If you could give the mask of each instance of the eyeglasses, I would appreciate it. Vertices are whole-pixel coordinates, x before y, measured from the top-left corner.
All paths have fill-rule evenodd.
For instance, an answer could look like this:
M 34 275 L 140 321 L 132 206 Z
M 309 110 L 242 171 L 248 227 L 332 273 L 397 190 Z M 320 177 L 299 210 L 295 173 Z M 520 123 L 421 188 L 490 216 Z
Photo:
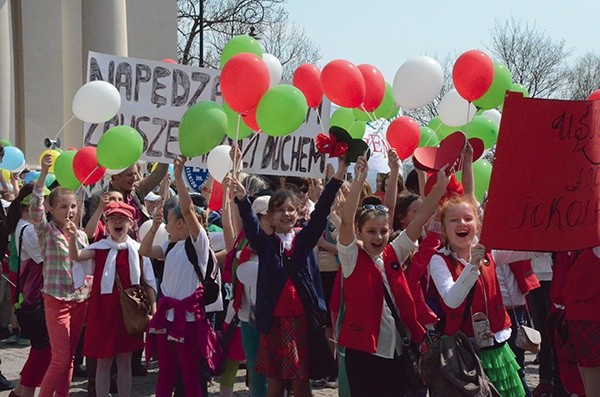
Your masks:
M 363 206 L 362 209 L 367 212 L 371 211 L 375 211 L 381 213 L 386 214 L 388 213 L 388 209 L 386 206 L 382 205 L 379 205 L 367 204 Z

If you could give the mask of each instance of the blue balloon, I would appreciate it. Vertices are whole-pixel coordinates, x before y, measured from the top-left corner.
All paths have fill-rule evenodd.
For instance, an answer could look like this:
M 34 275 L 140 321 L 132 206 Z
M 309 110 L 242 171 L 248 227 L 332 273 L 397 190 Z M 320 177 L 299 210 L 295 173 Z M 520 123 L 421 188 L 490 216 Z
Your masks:
M 38 180 L 41 173 L 38 171 L 30 171 L 25 175 L 24 180 L 25 184 L 28 184 L 34 181 L 36 181 Z
M 18 148 L 14 146 L 4 147 L 4 156 L 0 164 L 0 168 L 6 169 L 11 172 L 13 172 L 23 165 L 25 160 L 23 152 Z

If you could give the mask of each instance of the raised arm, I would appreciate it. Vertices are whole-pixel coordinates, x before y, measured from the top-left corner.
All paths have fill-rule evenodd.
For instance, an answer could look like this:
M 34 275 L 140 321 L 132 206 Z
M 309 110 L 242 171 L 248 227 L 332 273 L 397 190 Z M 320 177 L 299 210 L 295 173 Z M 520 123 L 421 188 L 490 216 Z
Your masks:
M 475 198 L 474 192 L 475 186 L 474 187 L 473 166 L 473 149 L 470 143 L 467 141 L 463 157 L 462 178 L 462 183 L 464 191 L 464 194 Z
M 384 203 L 383 203 L 388 209 L 388 216 L 390 220 L 394 220 L 394 214 L 398 192 L 398 181 L 400 166 L 400 160 L 397 153 L 395 149 L 391 148 L 388 152 L 388 165 L 390 169 L 388 180 L 388 186 L 385 190 Z
M 98 202 L 98 205 L 93 213 L 88 220 L 87 224 L 85 226 L 84 230 L 89 240 L 93 240 L 95 236 L 97 229 L 98 223 L 103 213 L 104 209 L 106 205 L 109 201 L 109 196 L 108 192 L 102 193 Z
M 436 183 L 428 196 L 424 199 L 422 204 L 416 212 L 414 218 L 407 226 L 405 230 L 407 235 L 412 241 L 416 241 L 421 235 L 423 227 L 436 211 L 439 201 L 445 192 L 450 179 L 446 172 L 447 165 L 438 171 Z
M 141 196 L 141 197 L 145 197 L 149 192 L 154 190 L 161 182 L 166 175 L 168 171 L 168 164 L 163 163 L 159 163 L 153 171 L 145 178 L 141 180 L 137 183 L 137 189 Z
M 341 211 L 341 222 L 339 230 L 338 239 L 339 243 L 345 246 L 350 245 L 355 239 L 355 230 L 354 221 L 356 210 L 358 206 L 361 192 L 368 173 L 368 165 L 365 157 L 361 156 L 357 160 L 355 167 L 355 177 L 350 186 L 350 190 L 343 207 Z
M 160 245 L 153 245 L 153 241 L 156 234 L 163 220 L 163 206 L 162 199 L 156 208 L 155 214 L 153 218 L 151 227 L 147 233 L 142 240 L 140 245 L 139 252 L 142 256 L 160 260 L 164 259 L 164 253 Z
M 34 186 L 29 206 L 29 210 L 32 221 L 35 226 L 36 230 L 40 232 L 45 228 L 47 224 L 43 202 L 44 198 L 43 194 L 45 186 L 45 180 L 49 169 L 52 164 L 52 157 L 50 154 L 46 154 L 42 159 L 41 163 L 42 167 L 39 178 Z
M 179 156 L 174 161 L 174 169 L 176 186 L 179 195 L 179 199 L 182 215 L 189 229 L 191 235 L 194 241 L 198 239 L 199 234 L 203 232 L 206 234 L 196 215 L 196 212 L 190 195 L 183 179 L 183 167 L 184 169 L 186 158 Z

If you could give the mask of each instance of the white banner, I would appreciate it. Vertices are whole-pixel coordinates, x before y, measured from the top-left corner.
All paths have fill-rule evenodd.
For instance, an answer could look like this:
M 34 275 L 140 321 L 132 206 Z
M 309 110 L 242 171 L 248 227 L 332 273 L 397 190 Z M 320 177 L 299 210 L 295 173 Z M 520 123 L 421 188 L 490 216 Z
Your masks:
M 88 56 L 87 81 L 104 80 L 114 85 L 121 94 L 121 109 L 113 119 L 101 124 L 84 123 L 84 145 L 96 145 L 104 132 L 116 125 L 129 125 L 140 133 L 144 141 L 144 151 L 140 159 L 151 162 L 171 163 L 173 158 L 180 153 L 178 143 L 178 130 L 180 119 L 189 107 L 199 101 L 209 100 L 221 104 L 222 100 L 219 83 L 220 70 L 112 55 L 90 52 Z M 318 133 L 328 131 L 320 123 L 328 127 L 331 102 L 325 100 L 319 109 L 309 109 L 305 123 L 291 135 L 280 137 L 271 137 L 259 132 L 243 141 L 244 160 L 244 171 L 249 173 L 313 177 L 321 177 L 325 171 L 326 157 L 315 150 L 314 138 Z M 188 165 L 206 168 L 206 154 L 192 159 Z

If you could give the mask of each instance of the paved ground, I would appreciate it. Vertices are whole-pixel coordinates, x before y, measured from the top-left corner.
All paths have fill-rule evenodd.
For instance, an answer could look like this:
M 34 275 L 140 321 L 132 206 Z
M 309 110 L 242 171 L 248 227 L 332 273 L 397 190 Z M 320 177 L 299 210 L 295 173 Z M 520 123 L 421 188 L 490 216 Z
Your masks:
M 0 355 L 2 362 L 0 369 L 7 378 L 12 381 L 17 381 L 19 373 L 27 357 L 29 348 L 0 343 Z M 158 369 L 156 363 L 151 363 L 148 376 L 133 378 L 132 397 L 139 397 L 154 396 L 156 382 Z M 530 387 L 534 387 L 538 384 L 537 366 L 532 363 L 534 356 L 529 354 L 526 358 L 526 364 L 527 380 Z M 244 382 L 245 370 L 238 371 L 234 392 L 234 396 L 239 397 L 250 395 L 249 394 Z M 71 388 L 71 396 L 82 397 L 86 396 L 86 390 L 87 380 L 79 379 L 75 379 Z M 337 390 L 329 389 L 313 390 L 314 397 L 332 397 L 337 396 Z M 214 382 L 209 389 L 209 396 L 214 397 L 219 396 L 218 387 L 218 383 Z M 9 392 L 0 392 L 0 397 L 4 397 L 8 396 Z

